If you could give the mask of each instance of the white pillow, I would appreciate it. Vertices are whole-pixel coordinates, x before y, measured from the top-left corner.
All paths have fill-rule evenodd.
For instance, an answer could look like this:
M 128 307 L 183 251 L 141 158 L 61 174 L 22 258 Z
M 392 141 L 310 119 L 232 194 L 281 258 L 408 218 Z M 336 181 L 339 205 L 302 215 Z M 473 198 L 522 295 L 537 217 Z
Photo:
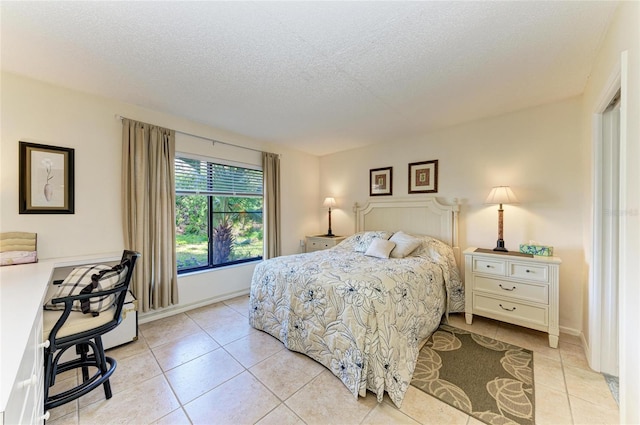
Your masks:
M 401 231 L 395 232 L 389 240 L 395 243 L 395 247 L 389 255 L 393 258 L 403 258 L 411 254 L 414 250 L 420 246 L 422 242 L 421 239 L 414 237 L 405 233 Z
M 379 238 L 374 238 L 371 242 L 368 248 L 365 253 L 365 255 L 379 258 L 388 259 L 390 253 L 394 248 L 396 244 L 388 240 Z
M 369 247 L 373 239 L 380 238 L 386 240 L 388 240 L 392 234 L 386 231 L 367 231 L 360 234 L 355 235 L 355 251 L 365 253 Z

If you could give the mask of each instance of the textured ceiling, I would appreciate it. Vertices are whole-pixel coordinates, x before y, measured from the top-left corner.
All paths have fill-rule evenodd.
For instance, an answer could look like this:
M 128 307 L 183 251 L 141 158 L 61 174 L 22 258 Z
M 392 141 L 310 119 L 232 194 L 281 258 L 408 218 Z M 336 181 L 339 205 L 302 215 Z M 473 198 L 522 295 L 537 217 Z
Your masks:
M 1 2 L 1 65 L 4 70 L 183 117 L 251 137 L 288 145 L 320 155 L 374 143 L 417 137 L 438 128 L 575 96 L 583 92 L 596 54 L 618 3 L 610 1 L 427 2 Z

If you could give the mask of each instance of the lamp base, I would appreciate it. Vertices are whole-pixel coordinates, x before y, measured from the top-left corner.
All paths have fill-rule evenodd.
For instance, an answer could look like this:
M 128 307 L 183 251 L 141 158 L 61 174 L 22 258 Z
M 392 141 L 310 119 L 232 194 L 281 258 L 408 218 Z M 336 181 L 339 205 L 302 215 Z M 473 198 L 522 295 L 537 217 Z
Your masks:
M 336 236 L 332 233 L 328 233 L 322 236 L 329 237 L 334 237 Z
M 497 246 L 492 250 L 495 251 L 504 252 L 508 252 L 508 251 L 505 247 L 504 240 L 502 239 L 498 239 L 497 242 Z

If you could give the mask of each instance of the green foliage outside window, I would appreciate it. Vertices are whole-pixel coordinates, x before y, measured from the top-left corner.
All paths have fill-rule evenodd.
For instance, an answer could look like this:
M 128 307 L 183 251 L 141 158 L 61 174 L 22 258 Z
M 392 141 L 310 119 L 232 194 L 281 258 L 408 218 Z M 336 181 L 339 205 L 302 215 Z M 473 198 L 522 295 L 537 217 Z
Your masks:
M 263 253 L 263 221 L 262 172 L 259 170 L 209 162 L 205 160 L 182 157 L 178 157 L 175 162 L 176 178 L 176 247 L 178 271 L 212 267 L 261 258 Z
M 211 197 L 213 208 L 211 215 L 212 237 L 212 266 L 249 259 L 262 257 L 263 251 L 263 241 L 262 198 L 242 197 Z M 177 259 L 178 271 L 183 270 L 208 266 L 209 242 L 208 230 L 209 222 L 209 196 L 203 195 L 177 195 L 176 200 L 176 229 Z

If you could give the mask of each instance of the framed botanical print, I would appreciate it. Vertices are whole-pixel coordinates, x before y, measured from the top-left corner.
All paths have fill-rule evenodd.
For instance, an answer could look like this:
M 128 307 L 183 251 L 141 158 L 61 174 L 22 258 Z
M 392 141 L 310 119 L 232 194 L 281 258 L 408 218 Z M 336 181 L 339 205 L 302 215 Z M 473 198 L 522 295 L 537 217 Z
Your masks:
M 438 187 L 438 160 L 430 160 L 432 161 L 427 161 L 412 163 L 408 164 L 408 180 L 409 184 L 408 191 L 410 193 L 437 193 Z
M 392 195 L 392 167 L 386 167 L 384 168 L 370 169 L 370 196 Z
M 30 143 L 20 141 L 19 146 L 19 214 L 74 214 L 74 149 Z

